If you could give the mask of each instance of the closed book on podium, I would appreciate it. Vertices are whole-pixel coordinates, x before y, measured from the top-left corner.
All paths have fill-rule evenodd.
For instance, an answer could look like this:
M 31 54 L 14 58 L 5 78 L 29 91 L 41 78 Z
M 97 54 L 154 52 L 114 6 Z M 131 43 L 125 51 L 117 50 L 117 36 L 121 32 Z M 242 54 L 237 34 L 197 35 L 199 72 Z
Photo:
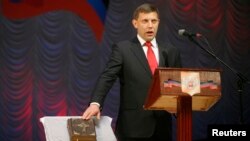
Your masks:
M 67 124 L 69 133 L 70 141 L 96 141 L 96 137 L 95 124 L 93 119 L 86 120 L 79 118 L 70 118 L 69 120 L 68 118 Z

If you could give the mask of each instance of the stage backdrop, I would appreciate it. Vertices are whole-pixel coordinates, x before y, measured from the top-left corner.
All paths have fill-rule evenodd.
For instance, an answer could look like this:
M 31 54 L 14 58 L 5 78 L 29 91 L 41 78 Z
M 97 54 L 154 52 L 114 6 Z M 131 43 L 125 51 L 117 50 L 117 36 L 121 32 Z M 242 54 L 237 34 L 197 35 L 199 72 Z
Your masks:
M 53 1 L 45 0 L 1 0 L 0 38 L 0 140 L 5 141 L 45 141 L 44 131 L 39 119 L 44 116 L 72 116 L 81 115 L 88 105 L 91 93 L 98 78 L 108 59 L 113 43 L 133 37 L 136 31 L 132 28 L 131 19 L 133 10 L 141 3 L 148 2 L 156 4 L 159 8 L 161 21 L 159 29 L 158 38 L 174 44 L 181 52 L 183 67 L 192 68 L 222 68 L 222 98 L 208 112 L 193 112 L 193 140 L 206 138 L 208 124 L 250 124 L 250 84 L 243 85 L 242 100 L 239 96 L 237 83 L 239 79 L 235 73 L 240 73 L 250 80 L 250 6 L 249 2 L 242 0 L 188 0 L 184 1 L 170 0 L 111 0 L 107 3 L 102 3 L 107 1 L 83 0 L 57 0 Z M 201 44 L 212 52 L 236 71 L 233 72 L 214 58 L 192 43 L 185 37 L 178 35 L 178 29 L 185 29 L 194 33 L 198 32 L 207 38 L 209 45 L 202 39 Z M 119 85 L 117 82 L 107 96 L 102 114 L 110 116 L 115 120 L 112 125 L 114 128 L 119 105 Z M 174 140 L 176 140 L 176 121 L 173 116 L 173 130 Z

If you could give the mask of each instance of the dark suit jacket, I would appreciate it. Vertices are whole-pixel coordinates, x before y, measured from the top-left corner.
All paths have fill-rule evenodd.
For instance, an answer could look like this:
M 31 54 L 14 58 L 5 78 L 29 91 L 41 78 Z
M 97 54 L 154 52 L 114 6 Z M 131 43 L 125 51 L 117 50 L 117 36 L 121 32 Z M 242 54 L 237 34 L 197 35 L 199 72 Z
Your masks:
M 157 115 L 163 115 L 169 117 L 164 117 L 166 121 L 169 120 L 166 124 L 170 124 L 165 128 L 171 128 L 171 116 L 169 113 L 161 111 L 163 113 L 147 110 L 149 111 L 143 110 L 143 105 L 145 101 L 152 78 L 152 75 L 144 51 L 137 38 L 132 39 L 134 40 L 128 41 L 124 41 L 117 44 L 113 46 L 111 57 L 108 63 L 106 68 L 100 77 L 93 94 L 92 100 L 90 101 L 100 103 L 103 107 L 103 102 L 105 97 L 116 80 L 119 76 L 120 84 L 120 108 L 117 120 L 116 129 L 116 135 L 126 137 L 147 137 L 152 135 L 155 128 Z M 157 41 L 159 49 L 159 67 L 181 67 L 180 55 L 178 50 L 173 46 L 169 44 L 163 44 Z

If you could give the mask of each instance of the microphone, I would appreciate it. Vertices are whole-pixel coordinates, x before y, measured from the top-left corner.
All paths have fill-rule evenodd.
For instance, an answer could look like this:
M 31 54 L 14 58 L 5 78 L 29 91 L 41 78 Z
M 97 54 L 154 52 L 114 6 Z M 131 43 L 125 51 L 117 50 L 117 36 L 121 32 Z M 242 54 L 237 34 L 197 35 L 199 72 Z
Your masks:
M 184 29 L 179 29 L 178 32 L 178 34 L 182 36 L 186 36 L 190 38 L 191 37 L 200 37 L 203 35 L 199 33 L 191 33 L 187 31 Z

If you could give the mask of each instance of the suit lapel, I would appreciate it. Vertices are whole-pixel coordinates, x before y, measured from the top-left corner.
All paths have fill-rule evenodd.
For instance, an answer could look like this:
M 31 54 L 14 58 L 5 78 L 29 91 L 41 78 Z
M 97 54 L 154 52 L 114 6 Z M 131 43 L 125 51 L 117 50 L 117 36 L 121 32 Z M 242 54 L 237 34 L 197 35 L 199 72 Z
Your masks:
M 142 65 L 149 75 L 152 75 L 151 72 L 148 62 L 142 47 L 140 43 L 136 37 L 132 42 L 132 47 L 131 49 L 134 54 L 139 61 L 141 65 Z
M 165 57 L 167 56 L 163 56 L 163 48 L 161 44 L 159 43 L 158 42 L 159 56 L 159 66 L 157 67 L 165 67 Z

